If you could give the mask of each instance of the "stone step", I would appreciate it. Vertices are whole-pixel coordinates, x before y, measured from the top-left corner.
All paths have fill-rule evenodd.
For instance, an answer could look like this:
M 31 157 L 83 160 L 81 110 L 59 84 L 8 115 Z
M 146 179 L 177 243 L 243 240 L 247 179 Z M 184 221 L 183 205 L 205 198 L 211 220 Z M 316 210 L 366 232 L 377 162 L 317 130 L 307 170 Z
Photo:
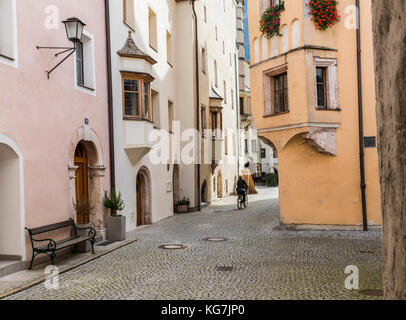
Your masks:
M 4 260 L 0 260 L 0 278 L 5 276 L 22 270 L 22 265 L 21 261 Z

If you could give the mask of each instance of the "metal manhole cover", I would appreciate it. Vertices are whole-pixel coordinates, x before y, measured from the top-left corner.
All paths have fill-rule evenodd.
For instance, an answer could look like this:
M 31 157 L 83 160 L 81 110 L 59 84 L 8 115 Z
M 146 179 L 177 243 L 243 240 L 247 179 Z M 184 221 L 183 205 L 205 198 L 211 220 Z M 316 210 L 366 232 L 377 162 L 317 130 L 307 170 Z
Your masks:
M 367 289 L 365 290 L 360 290 L 359 293 L 363 295 L 369 296 L 382 297 L 383 295 L 383 290 L 377 289 Z
M 165 244 L 167 245 L 163 245 L 159 246 L 160 249 L 171 250 L 179 250 L 187 248 L 187 246 L 179 244 Z
M 222 237 L 211 237 L 203 239 L 203 241 L 212 242 L 224 242 L 229 240 L 228 238 Z
M 114 241 L 105 241 L 103 242 L 96 245 L 98 246 L 107 246 L 114 243 Z
M 233 271 L 234 268 L 230 266 L 217 266 L 216 269 L 218 271 L 226 272 L 230 272 Z

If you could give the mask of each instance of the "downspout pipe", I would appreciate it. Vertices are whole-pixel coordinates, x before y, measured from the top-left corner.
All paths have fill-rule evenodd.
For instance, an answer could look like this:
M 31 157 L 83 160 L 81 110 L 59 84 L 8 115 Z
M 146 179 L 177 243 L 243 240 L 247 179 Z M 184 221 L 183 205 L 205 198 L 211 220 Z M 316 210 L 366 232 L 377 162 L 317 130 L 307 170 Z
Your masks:
M 110 11 L 109 0 L 105 0 L 105 13 L 106 33 L 107 67 L 107 72 L 108 94 L 108 116 L 109 138 L 109 146 L 110 168 L 110 180 L 111 188 L 114 189 L 116 188 L 115 177 L 115 157 L 114 148 L 115 150 L 114 141 L 114 129 L 113 106 L 112 78 L 111 57 L 111 48 L 110 25 Z
M 201 211 L 201 190 L 200 184 L 201 180 L 200 173 L 200 162 L 201 156 L 200 151 L 201 147 L 200 136 L 201 138 L 200 129 L 200 91 L 199 56 L 198 30 L 198 23 L 196 11 L 195 6 L 195 0 L 191 0 L 192 2 L 192 8 L 194 17 L 195 31 L 195 66 L 196 88 L 196 128 L 198 132 L 197 143 L 197 148 L 198 160 L 196 165 L 197 175 L 197 207 L 198 211 Z
M 366 189 L 365 166 L 364 137 L 363 120 L 363 114 L 362 81 L 362 68 L 361 45 L 361 40 L 360 7 L 360 1 L 356 0 L 357 16 L 357 30 L 356 34 L 357 42 L 357 67 L 358 89 L 358 108 L 359 130 L 359 144 L 360 166 L 360 174 L 362 202 L 363 228 L 364 231 L 368 231 L 367 209 L 366 202 Z

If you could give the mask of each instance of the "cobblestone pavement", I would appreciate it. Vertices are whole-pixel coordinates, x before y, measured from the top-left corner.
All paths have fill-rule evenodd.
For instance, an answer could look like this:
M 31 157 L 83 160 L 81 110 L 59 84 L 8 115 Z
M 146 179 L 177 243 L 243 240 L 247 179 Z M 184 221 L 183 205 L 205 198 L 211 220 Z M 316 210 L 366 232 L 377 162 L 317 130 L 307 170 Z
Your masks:
M 9 299 L 378 299 L 345 289 L 344 284 L 346 276 L 344 270 L 347 265 L 355 265 L 359 268 L 360 280 L 360 289 L 380 289 L 382 280 L 380 232 L 294 231 L 276 231 L 278 215 L 277 189 L 262 189 L 259 195 L 250 196 L 249 208 L 241 211 L 236 210 L 235 198 L 229 198 L 199 213 L 180 215 L 137 230 L 129 235 L 138 241 L 61 275 L 58 290 L 48 290 L 41 284 L 7 298 Z M 188 247 L 183 250 L 165 250 L 157 248 L 164 244 L 182 244 Z M 208 237 L 227 237 L 229 241 L 214 243 L 202 240 Z M 217 271 L 216 266 L 233 266 L 233 271 Z

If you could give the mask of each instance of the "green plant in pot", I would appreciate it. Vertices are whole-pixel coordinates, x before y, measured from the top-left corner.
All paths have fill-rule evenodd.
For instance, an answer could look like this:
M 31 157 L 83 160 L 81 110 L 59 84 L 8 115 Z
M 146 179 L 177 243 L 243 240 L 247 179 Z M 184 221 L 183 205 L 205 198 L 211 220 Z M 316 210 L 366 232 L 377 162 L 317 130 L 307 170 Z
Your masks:
M 116 192 L 113 188 L 109 197 L 106 191 L 103 199 L 103 203 L 105 207 L 111 210 L 111 214 L 109 218 L 108 225 L 108 239 L 112 241 L 120 241 L 125 240 L 126 236 L 126 217 L 117 213 L 123 210 L 126 207 L 122 198 L 121 192 Z
M 187 198 L 182 198 L 184 199 L 180 200 L 176 203 L 177 207 L 177 212 L 181 213 L 185 213 L 188 212 L 190 205 L 190 200 Z

